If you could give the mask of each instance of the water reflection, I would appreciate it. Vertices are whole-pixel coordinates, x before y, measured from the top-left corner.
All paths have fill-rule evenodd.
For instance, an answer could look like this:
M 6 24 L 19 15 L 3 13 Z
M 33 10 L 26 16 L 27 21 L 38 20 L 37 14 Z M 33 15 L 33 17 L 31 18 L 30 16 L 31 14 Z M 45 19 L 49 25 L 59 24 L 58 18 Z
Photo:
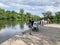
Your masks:
M 2 21 L 1 19 L 0 24 L 0 44 L 2 42 L 15 35 L 25 31 L 29 29 L 27 25 L 23 22 L 17 21 Z
M 1 20 L 0 21 L 0 29 L 5 28 L 7 25 L 7 27 L 11 27 L 12 26 L 13 27 L 17 25 L 18 23 L 20 25 L 20 29 L 21 27 L 23 30 L 25 22 L 17 21 L 11 21 L 3 20 L 5 21 Z

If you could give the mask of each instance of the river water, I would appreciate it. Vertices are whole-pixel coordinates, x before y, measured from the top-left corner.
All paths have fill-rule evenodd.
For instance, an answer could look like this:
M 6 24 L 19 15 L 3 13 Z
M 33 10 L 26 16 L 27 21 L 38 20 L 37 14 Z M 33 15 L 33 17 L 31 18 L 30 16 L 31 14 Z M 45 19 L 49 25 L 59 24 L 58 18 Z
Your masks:
M 1 43 L 10 38 L 14 36 L 15 35 L 19 34 L 25 31 L 29 30 L 29 28 L 24 22 L 18 21 L 2 21 L 1 19 L 0 24 L 0 43 Z

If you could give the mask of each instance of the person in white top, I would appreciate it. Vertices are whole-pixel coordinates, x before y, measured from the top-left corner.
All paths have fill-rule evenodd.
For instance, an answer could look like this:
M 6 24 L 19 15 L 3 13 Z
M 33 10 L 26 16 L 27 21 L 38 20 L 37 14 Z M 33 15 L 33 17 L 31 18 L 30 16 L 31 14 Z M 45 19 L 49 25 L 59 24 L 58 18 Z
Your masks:
M 42 27 L 44 24 L 44 18 L 42 18 L 41 23 Z

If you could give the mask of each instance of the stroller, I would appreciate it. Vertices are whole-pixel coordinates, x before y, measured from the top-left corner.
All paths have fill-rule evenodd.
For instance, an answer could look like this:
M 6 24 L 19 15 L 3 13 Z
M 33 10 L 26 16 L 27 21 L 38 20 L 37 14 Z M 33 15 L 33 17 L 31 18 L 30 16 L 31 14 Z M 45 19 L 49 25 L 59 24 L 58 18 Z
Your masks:
M 32 31 L 37 32 L 39 31 L 39 27 L 38 29 L 39 23 L 38 22 L 34 22 L 33 24 Z

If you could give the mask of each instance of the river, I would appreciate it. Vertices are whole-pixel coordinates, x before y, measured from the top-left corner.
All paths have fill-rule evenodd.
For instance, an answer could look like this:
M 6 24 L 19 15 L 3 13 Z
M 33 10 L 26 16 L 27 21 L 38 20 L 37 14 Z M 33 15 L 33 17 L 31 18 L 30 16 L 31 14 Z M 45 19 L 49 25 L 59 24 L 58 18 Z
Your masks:
M 5 21 L 1 20 L 0 23 L 0 43 L 1 43 L 10 38 L 13 37 L 13 36 L 21 33 L 28 30 L 29 28 L 26 24 L 26 23 L 19 21 Z

